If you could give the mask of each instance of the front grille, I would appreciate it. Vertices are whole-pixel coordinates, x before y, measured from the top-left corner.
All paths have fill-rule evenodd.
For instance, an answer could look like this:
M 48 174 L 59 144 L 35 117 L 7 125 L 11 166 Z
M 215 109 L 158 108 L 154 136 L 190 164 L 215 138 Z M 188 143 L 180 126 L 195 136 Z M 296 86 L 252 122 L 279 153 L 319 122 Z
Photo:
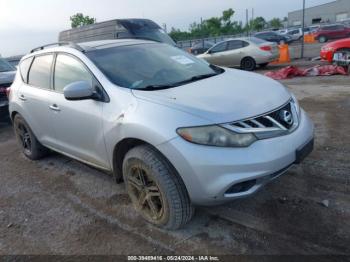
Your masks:
M 264 139 L 284 135 L 292 132 L 298 127 L 299 121 L 296 106 L 292 100 L 281 107 L 265 114 L 255 117 L 222 125 L 222 126 L 238 133 L 253 133 L 260 139 Z
M 3 83 L 1 84 L 0 85 L 0 101 L 7 101 L 8 99 L 6 93 L 6 88 L 11 86 L 11 83 Z

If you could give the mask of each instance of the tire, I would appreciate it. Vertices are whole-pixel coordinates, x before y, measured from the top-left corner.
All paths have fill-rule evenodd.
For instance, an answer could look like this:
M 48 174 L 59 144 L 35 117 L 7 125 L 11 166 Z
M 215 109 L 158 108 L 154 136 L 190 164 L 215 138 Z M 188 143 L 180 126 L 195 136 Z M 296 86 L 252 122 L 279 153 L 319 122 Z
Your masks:
M 325 36 L 320 36 L 319 39 L 319 43 L 324 43 L 328 41 L 327 37 Z
M 32 160 L 38 160 L 46 156 L 47 155 L 49 150 L 43 146 L 42 146 L 33 133 L 31 129 L 27 123 L 22 117 L 21 115 L 17 114 L 15 117 L 13 122 L 15 134 L 19 145 L 21 149 L 21 150 L 26 157 Z
M 152 147 L 148 145 L 141 145 L 130 150 L 126 155 L 123 162 L 123 175 L 126 186 L 126 189 L 135 208 L 144 219 L 150 223 L 165 229 L 175 230 L 181 227 L 191 220 L 194 213 L 194 208 L 191 203 L 185 185 L 175 170 L 167 160 L 157 151 Z
M 259 64 L 259 67 L 264 68 L 270 63 L 261 63 L 263 64 Z
M 241 69 L 248 71 L 252 71 L 255 70 L 256 66 L 256 62 L 253 58 L 249 57 L 245 57 L 247 58 L 242 59 L 241 64 Z

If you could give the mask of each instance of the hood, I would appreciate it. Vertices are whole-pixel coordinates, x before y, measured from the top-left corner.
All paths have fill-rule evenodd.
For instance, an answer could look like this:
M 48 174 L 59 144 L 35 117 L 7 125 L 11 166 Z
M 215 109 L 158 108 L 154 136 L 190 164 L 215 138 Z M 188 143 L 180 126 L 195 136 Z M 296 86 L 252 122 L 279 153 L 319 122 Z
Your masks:
M 350 38 L 346 38 L 344 39 L 338 40 L 325 45 L 324 47 L 331 47 L 335 46 L 338 47 L 340 45 L 344 45 L 344 47 L 350 47 Z
M 262 114 L 270 111 L 279 107 L 285 103 L 291 98 L 290 94 L 283 85 L 269 78 L 255 73 L 251 73 L 239 70 L 228 69 L 223 73 L 213 77 L 177 87 L 158 91 L 150 91 L 132 90 L 133 94 L 138 98 L 171 107 L 211 121 L 214 123 L 225 123 L 244 119 Z
M 6 72 L 0 72 L 0 84 L 3 84 L 12 83 L 15 77 L 16 73 L 16 71 L 10 71 Z

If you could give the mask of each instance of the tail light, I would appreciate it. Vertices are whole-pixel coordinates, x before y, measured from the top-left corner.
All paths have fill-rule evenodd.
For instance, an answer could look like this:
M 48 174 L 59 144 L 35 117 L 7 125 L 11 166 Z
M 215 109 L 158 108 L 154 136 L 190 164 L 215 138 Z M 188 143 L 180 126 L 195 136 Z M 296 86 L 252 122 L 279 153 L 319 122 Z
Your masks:
M 0 94 L 7 94 L 7 88 L 5 87 L 0 87 Z
M 8 87 L 6 89 L 6 94 L 9 100 L 10 95 L 11 89 L 12 88 Z
M 264 51 L 271 51 L 272 49 L 272 47 L 270 46 L 260 46 L 260 49 Z

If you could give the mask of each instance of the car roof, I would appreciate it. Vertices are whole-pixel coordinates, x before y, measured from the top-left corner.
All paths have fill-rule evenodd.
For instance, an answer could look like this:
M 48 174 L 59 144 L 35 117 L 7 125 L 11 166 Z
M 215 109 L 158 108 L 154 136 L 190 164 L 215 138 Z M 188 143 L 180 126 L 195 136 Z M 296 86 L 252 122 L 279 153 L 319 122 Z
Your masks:
M 138 44 L 153 43 L 157 43 L 158 42 L 149 40 L 141 39 L 135 39 L 129 38 L 131 39 L 122 39 L 104 40 L 94 41 L 88 42 L 78 43 L 78 45 L 84 48 L 89 49 L 95 49 L 111 47 L 122 46 L 133 45 Z
M 87 42 L 78 43 L 68 42 L 60 42 L 46 45 L 33 49 L 30 53 L 23 57 L 23 59 L 30 57 L 35 55 L 48 53 L 52 52 L 67 51 L 67 49 L 83 52 L 85 53 L 93 50 L 114 47 L 123 46 L 127 46 L 140 44 L 155 43 L 160 43 L 155 41 L 143 39 L 137 39 L 132 38 L 128 39 L 123 39 L 103 40 Z

